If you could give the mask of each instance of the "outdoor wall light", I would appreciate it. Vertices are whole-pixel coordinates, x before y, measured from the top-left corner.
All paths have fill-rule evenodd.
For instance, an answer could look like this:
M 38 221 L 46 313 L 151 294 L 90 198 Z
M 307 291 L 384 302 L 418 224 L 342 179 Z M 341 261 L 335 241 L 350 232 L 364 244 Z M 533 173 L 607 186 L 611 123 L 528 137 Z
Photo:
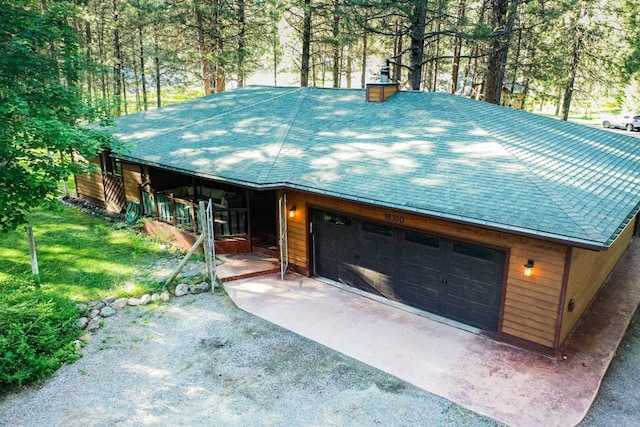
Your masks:
M 295 213 L 297 209 L 296 205 L 293 205 L 289 210 L 289 217 L 292 218 L 295 216 Z
M 534 264 L 534 260 L 531 259 L 530 258 L 524 266 L 524 276 L 530 277 L 532 275 Z

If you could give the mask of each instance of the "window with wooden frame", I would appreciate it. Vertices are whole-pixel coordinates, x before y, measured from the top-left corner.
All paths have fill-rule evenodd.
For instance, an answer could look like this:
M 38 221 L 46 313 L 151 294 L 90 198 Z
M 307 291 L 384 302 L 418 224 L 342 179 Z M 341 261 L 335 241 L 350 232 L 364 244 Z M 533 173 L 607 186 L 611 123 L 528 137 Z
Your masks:
M 110 175 L 122 177 L 122 164 L 120 160 L 113 157 L 111 157 L 111 151 L 106 149 L 101 155 L 101 160 L 103 172 L 104 172 Z

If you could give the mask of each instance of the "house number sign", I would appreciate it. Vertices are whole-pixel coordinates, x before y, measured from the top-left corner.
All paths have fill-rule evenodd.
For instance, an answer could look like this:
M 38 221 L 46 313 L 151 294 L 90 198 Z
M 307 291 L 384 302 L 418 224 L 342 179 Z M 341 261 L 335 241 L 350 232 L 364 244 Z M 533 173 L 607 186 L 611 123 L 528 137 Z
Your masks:
M 393 214 L 386 213 L 388 214 L 384 214 L 384 216 L 385 220 L 391 222 L 403 224 L 405 220 L 405 217 Z

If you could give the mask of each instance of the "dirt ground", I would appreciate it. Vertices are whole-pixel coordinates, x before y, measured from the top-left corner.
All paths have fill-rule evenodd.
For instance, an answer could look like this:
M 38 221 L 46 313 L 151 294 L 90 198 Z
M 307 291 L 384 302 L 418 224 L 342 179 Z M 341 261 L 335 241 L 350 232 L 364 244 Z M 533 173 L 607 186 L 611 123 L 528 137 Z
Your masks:
M 497 423 L 373 368 L 240 310 L 220 289 L 215 294 L 189 295 L 158 306 L 130 307 L 107 319 L 83 350 L 83 358 L 61 369 L 48 381 L 0 399 L 0 426 L 142 426 L 146 425 L 305 426 L 493 426 Z M 637 314 L 604 381 L 598 398 L 582 426 L 636 426 L 640 412 L 638 399 L 640 384 L 640 320 Z

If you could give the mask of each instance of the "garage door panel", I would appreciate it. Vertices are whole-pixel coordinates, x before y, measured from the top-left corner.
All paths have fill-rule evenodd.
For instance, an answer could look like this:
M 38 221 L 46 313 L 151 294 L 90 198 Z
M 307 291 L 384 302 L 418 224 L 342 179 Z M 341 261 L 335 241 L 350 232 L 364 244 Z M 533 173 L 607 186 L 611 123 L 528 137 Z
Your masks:
M 473 269 L 471 276 L 474 280 L 482 282 L 490 283 L 495 282 L 497 278 L 502 276 L 502 271 L 497 271 L 494 265 L 486 267 Z
M 486 330 L 496 331 L 499 317 L 506 253 L 498 250 L 473 244 L 454 241 L 429 235 L 331 214 L 323 214 L 314 218 L 328 218 L 334 222 L 314 224 L 316 243 L 316 264 L 318 273 L 360 289 Z M 334 244 L 323 242 L 324 238 L 334 240 Z
M 451 276 L 455 276 L 460 278 L 461 279 L 465 280 L 470 278 L 471 276 L 471 270 L 468 265 L 463 265 L 456 263 L 455 263 L 449 268 L 449 273 Z
M 391 243 L 381 242 L 377 242 L 377 256 L 391 260 L 395 260 L 396 252 L 396 246 Z
M 348 285 L 367 292 L 379 295 L 381 295 L 375 287 L 374 285 L 377 277 L 377 273 L 368 269 L 363 268 L 359 265 L 343 263 L 339 263 L 338 270 L 339 281 Z
M 396 289 L 396 299 L 400 302 L 413 306 L 420 309 L 438 314 L 442 311 L 442 305 L 440 293 L 433 289 L 425 288 L 402 287 Z
M 469 281 L 460 281 L 449 278 L 446 285 L 447 294 L 459 298 L 464 298 L 473 301 L 479 302 L 488 307 L 492 307 L 499 303 L 499 299 L 500 295 L 496 292 L 495 286 L 485 283 L 471 280 Z
M 443 254 L 439 251 L 428 249 L 424 249 L 426 250 L 422 251 L 421 260 L 422 265 L 441 265 L 443 261 Z
M 419 267 L 421 266 L 421 252 L 407 248 L 399 248 L 400 258 L 404 264 L 408 266 Z
M 498 322 L 499 313 L 488 310 L 486 306 L 474 303 L 471 299 L 454 297 L 449 300 L 446 307 L 447 316 L 457 321 L 485 330 L 497 330 Z

